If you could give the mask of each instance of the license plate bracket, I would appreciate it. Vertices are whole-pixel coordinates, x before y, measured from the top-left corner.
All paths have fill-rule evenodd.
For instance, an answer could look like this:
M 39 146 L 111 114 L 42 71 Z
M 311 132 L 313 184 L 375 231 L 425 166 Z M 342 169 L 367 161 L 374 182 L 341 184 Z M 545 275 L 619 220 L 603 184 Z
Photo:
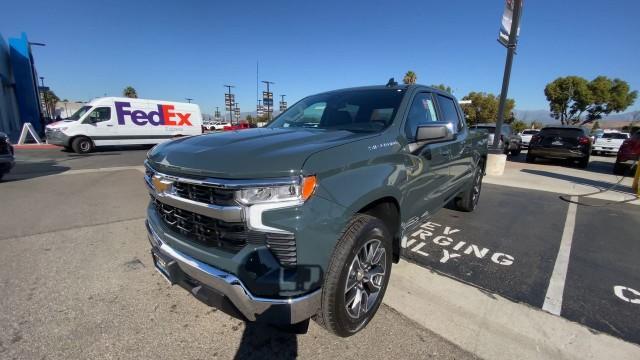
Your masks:
M 175 260 L 163 254 L 159 251 L 155 249 L 152 249 L 151 253 L 155 269 L 163 276 L 167 282 L 172 285 L 178 282 L 180 278 L 180 268 Z

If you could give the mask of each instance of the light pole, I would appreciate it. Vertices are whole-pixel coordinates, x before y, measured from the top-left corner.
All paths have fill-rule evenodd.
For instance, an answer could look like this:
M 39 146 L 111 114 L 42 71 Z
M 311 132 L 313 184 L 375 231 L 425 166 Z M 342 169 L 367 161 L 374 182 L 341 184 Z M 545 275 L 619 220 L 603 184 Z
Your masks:
M 513 59 L 517 45 L 519 24 L 522 10 L 522 0 L 514 0 L 513 15 L 507 46 L 507 55 L 504 72 L 498 112 L 498 116 L 494 136 L 493 143 L 491 146 L 491 150 L 497 154 L 500 150 L 498 149 L 500 138 L 501 130 L 504 120 L 504 113 L 508 90 Z
M 280 112 L 282 112 L 286 110 L 286 103 L 284 99 L 286 95 L 284 94 L 283 94 L 279 96 L 281 96 L 281 100 L 279 108 Z
M 192 98 L 186 98 L 184 99 L 188 101 L 188 103 L 192 103 L 190 102 L 194 99 Z
M 271 119 L 271 108 L 273 101 L 272 95 L 270 92 L 270 85 L 276 83 L 269 81 L 262 81 L 262 83 L 265 83 L 267 88 L 267 97 L 269 101 L 268 101 L 266 105 L 267 109 L 267 117 L 268 123 Z

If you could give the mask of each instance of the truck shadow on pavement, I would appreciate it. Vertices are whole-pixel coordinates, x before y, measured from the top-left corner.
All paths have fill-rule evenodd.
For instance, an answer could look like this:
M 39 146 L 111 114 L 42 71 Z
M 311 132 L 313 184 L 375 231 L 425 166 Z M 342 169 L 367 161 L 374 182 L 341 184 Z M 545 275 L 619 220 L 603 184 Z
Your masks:
M 257 323 L 246 322 L 240 345 L 235 355 L 234 359 L 238 360 L 243 359 L 296 359 L 298 355 L 297 335 L 293 333 L 284 332 L 268 325 Z
M 61 165 L 56 161 L 52 160 L 45 160 L 47 161 L 31 162 L 17 162 L 15 166 L 9 174 L 5 175 L 4 179 L 0 182 L 11 182 L 30 179 L 62 173 L 71 169 L 70 167 Z
M 525 169 L 519 170 L 525 173 L 542 176 L 568 181 L 578 184 L 592 186 L 601 190 L 604 189 L 608 189 L 614 186 L 615 183 L 604 181 L 595 180 L 574 176 L 539 170 Z M 629 193 L 630 194 L 634 194 L 630 186 L 619 184 L 612 189 L 612 191 Z

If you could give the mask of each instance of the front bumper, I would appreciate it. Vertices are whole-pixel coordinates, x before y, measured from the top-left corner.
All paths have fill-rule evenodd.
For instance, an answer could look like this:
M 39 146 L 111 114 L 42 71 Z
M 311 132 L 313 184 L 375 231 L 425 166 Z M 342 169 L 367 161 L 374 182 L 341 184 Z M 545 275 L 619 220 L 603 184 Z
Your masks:
M 45 130 L 46 142 L 49 144 L 63 146 L 67 147 L 70 146 L 70 140 L 71 138 L 62 132 L 60 131 L 52 131 L 51 129 L 47 129 Z
M 619 150 L 619 148 L 610 147 L 604 146 L 600 146 L 594 145 L 592 149 L 593 151 L 604 152 L 612 154 L 617 154 Z
M 294 324 L 305 320 L 316 314 L 320 307 L 321 289 L 299 297 L 283 298 L 278 299 L 257 297 L 251 294 L 245 285 L 235 276 L 196 259 L 173 248 L 163 241 L 149 221 L 147 221 L 148 238 L 151 243 L 154 260 L 160 258 L 165 265 L 164 270 L 155 265 L 159 272 L 172 283 L 188 279 L 191 283 L 195 282 L 211 290 L 229 300 L 234 307 L 249 321 L 262 321 L 279 324 Z

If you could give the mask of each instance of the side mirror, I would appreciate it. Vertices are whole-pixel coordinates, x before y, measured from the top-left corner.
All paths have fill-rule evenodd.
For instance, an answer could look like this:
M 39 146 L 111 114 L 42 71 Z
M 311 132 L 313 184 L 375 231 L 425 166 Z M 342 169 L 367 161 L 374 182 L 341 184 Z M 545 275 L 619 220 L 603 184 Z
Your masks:
M 446 124 L 440 123 L 436 123 L 434 124 L 429 124 L 418 126 L 415 136 L 416 142 L 422 142 L 426 141 L 431 142 L 438 142 L 447 141 L 455 139 L 455 134 L 453 130 L 453 123 L 447 123 Z

